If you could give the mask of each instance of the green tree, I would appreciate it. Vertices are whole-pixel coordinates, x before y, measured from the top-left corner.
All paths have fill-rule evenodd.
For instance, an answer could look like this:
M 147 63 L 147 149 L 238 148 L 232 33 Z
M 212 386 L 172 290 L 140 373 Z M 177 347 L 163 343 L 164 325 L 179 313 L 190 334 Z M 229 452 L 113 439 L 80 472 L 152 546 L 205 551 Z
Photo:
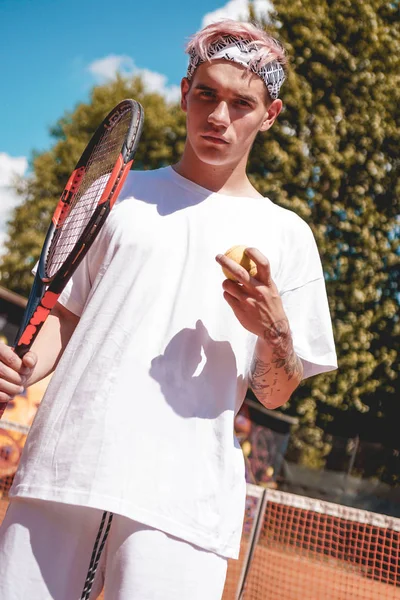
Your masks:
M 269 133 L 256 141 L 250 164 L 250 173 L 258 189 L 282 205 L 299 213 L 312 227 L 321 252 L 333 318 L 340 370 L 334 374 L 322 375 L 304 384 L 286 408 L 301 417 L 301 425 L 293 439 L 292 454 L 307 464 L 322 465 L 324 456 L 329 450 L 323 430 L 339 410 L 347 412 L 349 421 L 358 413 L 373 414 L 377 420 L 384 419 L 389 431 L 391 418 L 400 417 L 398 397 L 399 349 L 399 228 L 398 223 L 400 191 L 399 165 L 400 45 L 399 3 L 379 0 L 275 0 L 274 30 L 287 49 L 291 60 L 291 70 L 283 89 L 284 113 Z M 320 427 L 316 427 L 318 414 Z
M 110 83 L 93 89 L 88 103 L 80 103 L 73 112 L 67 112 L 50 131 L 55 144 L 49 150 L 33 156 L 32 163 L 33 174 L 27 182 L 22 185 L 20 191 L 24 198 L 24 202 L 16 208 L 8 228 L 9 239 L 6 244 L 6 250 L 0 262 L 0 284 L 27 296 L 32 282 L 30 270 L 38 258 L 46 231 L 61 191 L 94 130 L 111 108 L 124 98 L 134 98 L 143 104 L 145 111 L 145 124 L 137 155 L 137 160 L 133 168 L 153 169 L 176 161 L 183 151 L 185 135 L 185 117 L 176 104 L 170 107 L 160 95 L 147 93 L 140 78 L 127 79 L 118 77 Z

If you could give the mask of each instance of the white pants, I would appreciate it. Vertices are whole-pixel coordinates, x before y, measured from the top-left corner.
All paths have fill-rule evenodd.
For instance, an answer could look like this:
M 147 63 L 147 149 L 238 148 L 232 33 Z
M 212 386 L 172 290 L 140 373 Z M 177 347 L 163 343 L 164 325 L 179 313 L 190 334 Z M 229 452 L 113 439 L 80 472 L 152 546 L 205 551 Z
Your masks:
M 101 510 L 30 499 L 13 499 L 0 529 L 0 600 L 80 600 L 102 514 Z M 98 598 L 104 584 L 105 600 L 221 600 L 227 568 L 227 559 L 129 519 L 114 514 L 109 535 L 100 560 L 90 598 Z

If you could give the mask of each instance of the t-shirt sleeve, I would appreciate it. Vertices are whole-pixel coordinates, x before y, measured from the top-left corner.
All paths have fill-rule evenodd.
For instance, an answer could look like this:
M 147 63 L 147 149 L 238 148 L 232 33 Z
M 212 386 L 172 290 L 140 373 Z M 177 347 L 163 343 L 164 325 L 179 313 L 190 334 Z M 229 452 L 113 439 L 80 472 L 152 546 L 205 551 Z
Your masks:
M 96 279 L 101 273 L 108 245 L 107 232 L 107 222 L 106 224 L 67 284 L 57 301 L 77 316 L 81 316 L 87 302 Z
M 303 222 L 291 246 L 290 259 L 286 261 L 283 277 L 283 282 L 280 292 L 283 304 L 291 328 L 295 352 L 303 362 L 304 378 L 337 369 L 337 361 L 330 312 L 321 262 L 315 239 L 308 225 Z
M 63 291 L 57 301 L 73 313 L 78 316 L 81 316 L 85 304 L 91 288 L 91 283 L 89 273 L 88 257 L 87 256 L 77 268 L 71 279 L 67 283 Z M 37 262 L 31 271 L 33 275 L 36 275 L 39 262 Z
M 307 283 L 301 287 L 285 292 L 282 296 L 283 305 L 288 318 L 292 334 L 295 352 L 303 362 L 304 378 L 310 377 L 319 373 L 335 370 L 337 366 L 337 362 L 329 308 L 326 292 L 324 279 L 322 278 Z
M 85 258 L 79 266 L 59 297 L 58 302 L 77 316 L 81 316 L 82 313 L 91 288 L 91 284 L 88 269 L 87 259 Z

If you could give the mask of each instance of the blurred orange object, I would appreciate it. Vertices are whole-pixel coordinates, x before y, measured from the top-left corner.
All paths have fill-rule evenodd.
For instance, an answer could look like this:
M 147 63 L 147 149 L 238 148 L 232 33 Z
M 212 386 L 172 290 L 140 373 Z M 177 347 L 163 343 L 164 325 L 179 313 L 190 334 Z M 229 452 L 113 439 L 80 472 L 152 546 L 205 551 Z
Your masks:
M 37 410 L 51 377 L 51 375 L 45 379 L 31 386 L 20 395 L 15 396 L 9 403 L 0 422 L 0 478 L 11 476 L 16 472 L 20 456 L 25 443 L 28 431 L 36 414 Z

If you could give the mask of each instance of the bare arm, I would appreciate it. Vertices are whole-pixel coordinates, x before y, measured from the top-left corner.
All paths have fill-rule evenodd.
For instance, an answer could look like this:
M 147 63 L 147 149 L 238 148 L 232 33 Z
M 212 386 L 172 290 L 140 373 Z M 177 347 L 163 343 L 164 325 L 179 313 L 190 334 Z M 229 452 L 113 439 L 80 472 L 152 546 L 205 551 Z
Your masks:
M 259 338 L 256 345 L 250 371 L 250 386 L 259 401 L 266 407 L 272 409 L 279 407 L 286 402 L 302 380 L 303 372 L 303 366 L 301 361 L 294 351 L 288 321 L 282 320 L 277 322 L 265 331 L 264 339 Z
M 257 274 L 256 278 L 251 277 L 245 269 L 224 255 L 217 255 L 217 262 L 232 273 L 236 281 L 227 280 L 223 281 L 224 296 L 242 325 L 258 337 L 250 371 L 250 386 L 261 403 L 268 408 L 276 408 L 288 401 L 291 395 L 302 380 L 303 370 L 301 361 L 294 351 L 292 338 L 289 325 L 277 287 L 272 279 L 268 259 L 255 248 L 248 248 L 245 253 L 257 264 Z
M 26 385 L 30 385 L 42 379 L 54 371 L 75 329 L 79 321 L 79 317 L 60 304 L 58 302 L 45 322 L 41 330 L 32 346 L 31 351 L 37 355 L 37 361 L 32 373 L 27 380 Z
M 8 345 L 0 343 L 0 402 L 7 402 L 20 392 L 22 387 L 26 387 L 44 378 L 54 370 L 80 318 L 58 303 L 45 322 L 30 350 L 21 360 Z

